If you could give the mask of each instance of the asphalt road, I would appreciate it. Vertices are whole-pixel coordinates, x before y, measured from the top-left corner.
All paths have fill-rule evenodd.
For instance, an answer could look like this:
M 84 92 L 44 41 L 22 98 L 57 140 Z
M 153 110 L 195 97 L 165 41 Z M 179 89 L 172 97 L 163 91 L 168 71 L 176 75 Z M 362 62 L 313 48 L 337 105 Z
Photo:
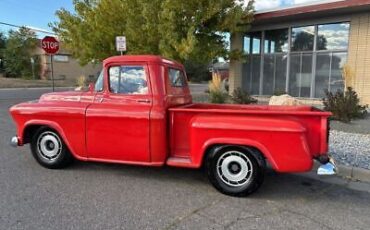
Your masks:
M 203 229 L 370 229 L 370 193 L 351 190 L 346 187 L 295 175 L 268 173 L 264 184 L 258 192 L 247 198 L 235 198 L 220 194 L 209 184 L 205 175 L 201 170 L 192 170 L 173 168 L 151 168 L 120 165 L 76 162 L 72 167 L 62 170 L 47 170 L 38 165 L 32 157 L 28 145 L 21 148 L 11 148 L 8 144 L 9 138 L 16 132 L 7 112 L 8 107 L 25 99 L 4 99 L 0 92 L 0 229 Z M 19 90 L 15 95 L 21 98 L 27 97 L 26 92 Z

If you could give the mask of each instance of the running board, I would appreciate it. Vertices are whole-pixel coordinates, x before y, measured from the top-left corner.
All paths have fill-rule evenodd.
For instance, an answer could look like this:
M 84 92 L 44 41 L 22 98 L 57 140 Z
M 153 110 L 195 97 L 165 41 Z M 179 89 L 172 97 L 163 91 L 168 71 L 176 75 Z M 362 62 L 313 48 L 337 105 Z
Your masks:
M 195 167 L 192 163 L 190 159 L 191 158 L 179 157 L 170 157 L 169 159 L 168 157 L 166 164 L 170 166 L 179 167 L 186 167 L 193 168 Z

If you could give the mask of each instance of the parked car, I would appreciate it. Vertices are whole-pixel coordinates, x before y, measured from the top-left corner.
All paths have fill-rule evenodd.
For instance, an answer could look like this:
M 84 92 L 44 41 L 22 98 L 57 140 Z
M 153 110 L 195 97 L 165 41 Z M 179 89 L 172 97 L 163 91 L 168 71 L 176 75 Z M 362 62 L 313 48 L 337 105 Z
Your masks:
M 29 143 L 34 157 L 40 165 L 52 169 L 62 168 L 70 164 L 73 159 L 91 161 L 153 166 L 167 166 L 194 168 L 205 166 L 210 181 L 216 189 L 225 194 L 237 196 L 245 196 L 257 190 L 263 181 L 267 161 L 276 172 L 303 172 L 312 170 L 314 158 L 323 164 L 319 169 L 318 174 L 335 174 L 336 167 L 328 153 L 328 118 L 331 114 L 308 106 L 223 105 L 213 104 L 193 104 L 183 65 L 174 61 L 151 55 L 110 57 L 103 62 L 103 70 L 95 85 L 91 85 L 87 92 L 55 92 L 42 95 L 39 100 L 18 104 L 9 109 L 17 127 L 17 135 L 11 139 L 13 146 L 21 146 Z

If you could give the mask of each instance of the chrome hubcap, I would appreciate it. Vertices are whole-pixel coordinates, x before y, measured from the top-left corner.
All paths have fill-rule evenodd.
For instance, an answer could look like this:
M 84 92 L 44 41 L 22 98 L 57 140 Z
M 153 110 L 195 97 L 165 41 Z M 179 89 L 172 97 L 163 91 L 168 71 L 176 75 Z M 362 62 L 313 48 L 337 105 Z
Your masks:
M 61 141 L 59 137 L 54 133 L 49 131 L 43 133 L 38 137 L 37 144 L 38 151 L 43 158 L 50 161 L 54 160 L 61 153 L 62 147 Z
M 253 166 L 251 162 L 242 152 L 236 151 L 229 151 L 222 154 L 222 156 L 218 159 L 217 164 L 217 172 L 222 181 L 228 185 L 236 187 L 238 186 L 242 186 L 249 182 L 252 176 L 253 170 Z

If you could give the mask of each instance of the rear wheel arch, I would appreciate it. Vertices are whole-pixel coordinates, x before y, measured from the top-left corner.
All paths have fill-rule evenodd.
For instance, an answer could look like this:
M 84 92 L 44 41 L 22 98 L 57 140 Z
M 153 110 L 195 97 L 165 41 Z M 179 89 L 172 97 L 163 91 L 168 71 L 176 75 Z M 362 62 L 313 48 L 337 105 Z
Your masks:
M 233 148 L 238 149 L 242 151 L 247 151 L 254 155 L 260 165 L 265 167 L 267 161 L 269 160 L 266 154 L 262 150 L 255 146 L 250 145 L 236 144 L 223 143 L 220 143 L 216 144 L 212 144 L 206 147 L 205 151 L 203 153 L 202 161 L 200 166 L 204 167 L 206 163 L 208 155 L 213 153 L 217 151 L 220 151 L 225 148 Z
M 217 144 L 210 147 L 205 155 L 204 164 L 209 180 L 216 189 L 225 194 L 235 196 L 246 196 L 257 190 L 263 183 L 266 166 L 265 159 L 262 153 L 257 149 L 253 147 L 247 146 L 227 144 Z
M 265 155 L 261 150 L 254 146 L 243 145 L 233 144 L 224 144 L 221 143 L 217 144 L 213 144 L 207 147 L 203 155 L 202 161 L 201 163 L 202 167 L 204 167 L 206 163 L 209 154 L 211 154 L 218 151 L 221 151 L 227 148 L 228 149 L 235 149 L 239 150 L 243 152 L 247 151 L 249 152 L 257 159 L 260 166 L 265 167 L 266 165 L 266 161 L 267 159 Z

